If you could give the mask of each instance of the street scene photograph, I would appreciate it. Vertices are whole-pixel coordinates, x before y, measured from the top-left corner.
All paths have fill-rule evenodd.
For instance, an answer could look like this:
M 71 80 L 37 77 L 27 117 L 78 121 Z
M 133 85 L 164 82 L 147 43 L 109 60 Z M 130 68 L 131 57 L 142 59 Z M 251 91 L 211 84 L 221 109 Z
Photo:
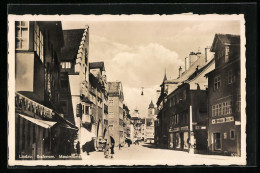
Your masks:
M 243 15 L 205 15 L 184 14 L 180 15 L 70 15 L 64 16 L 24 15 L 8 15 L 8 46 L 9 82 L 9 109 L 8 118 L 9 124 L 8 145 L 9 165 L 41 165 L 171 165 L 246 165 L 246 153 L 245 70 L 245 23 Z

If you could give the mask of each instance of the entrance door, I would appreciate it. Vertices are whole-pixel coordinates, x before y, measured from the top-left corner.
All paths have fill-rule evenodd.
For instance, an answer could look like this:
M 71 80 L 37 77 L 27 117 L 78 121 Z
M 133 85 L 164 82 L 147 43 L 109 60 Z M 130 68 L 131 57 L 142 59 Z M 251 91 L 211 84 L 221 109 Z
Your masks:
M 181 144 L 181 148 L 183 151 L 184 147 L 184 136 L 182 131 L 180 134 L 180 138 L 181 142 L 180 140 Z
M 214 136 L 214 150 L 216 151 L 221 150 L 221 134 L 219 133 L 215 133 L 213 134 Z

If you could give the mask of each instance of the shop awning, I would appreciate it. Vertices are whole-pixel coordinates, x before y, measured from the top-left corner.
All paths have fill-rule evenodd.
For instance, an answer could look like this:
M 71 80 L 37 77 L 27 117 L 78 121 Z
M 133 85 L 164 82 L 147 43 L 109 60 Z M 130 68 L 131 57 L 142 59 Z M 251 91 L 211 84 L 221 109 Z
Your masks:
M 19 114 L 21 117 L 35 124 L 44 128 L 50 128 L 56 124 L 57 122 L 50 121 L 46 121 L 38 119 L 37 119 L 30 117 L 20 114 Z

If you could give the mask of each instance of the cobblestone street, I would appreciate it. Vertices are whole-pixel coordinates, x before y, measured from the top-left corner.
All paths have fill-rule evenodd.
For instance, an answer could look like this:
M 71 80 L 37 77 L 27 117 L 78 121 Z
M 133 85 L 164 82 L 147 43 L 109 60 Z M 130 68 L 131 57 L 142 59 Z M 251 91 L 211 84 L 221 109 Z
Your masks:
M 91 152 L 89 156 L 86 155 L 86 153 L 82 154 L 82 158 L 86 165 L 204 165 L 202 164 L 209 165 L 230 165 L 235 163 L 238 164 L 243 164 L 242 159 L 238 157 L 224 156 L 208 155 L 196 154 L 192 155 L 186 152 L 173 150 L 156 148 L 153 144 L 148 144 L 144 143 L 139 145 L 132 145 L 129 147 L 124 147 L 119 150 L 119 148 L 115 148 L 114 158 L 104 158 L 104 153 L 100 151 L 101 152 Z

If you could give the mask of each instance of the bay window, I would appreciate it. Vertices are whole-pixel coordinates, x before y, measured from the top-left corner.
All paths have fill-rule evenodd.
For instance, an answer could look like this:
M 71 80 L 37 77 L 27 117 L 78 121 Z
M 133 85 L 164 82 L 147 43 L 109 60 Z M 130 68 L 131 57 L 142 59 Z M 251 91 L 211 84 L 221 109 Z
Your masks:
M 16 43 L 15 46 L 16 50 L 28 50 L 28 46 L 29 30 L 29 25 L 28 27 L 29 22 L 27 21 L 16 21 L 15 24 L 15 40 L 16 38 L 15 43 Z

